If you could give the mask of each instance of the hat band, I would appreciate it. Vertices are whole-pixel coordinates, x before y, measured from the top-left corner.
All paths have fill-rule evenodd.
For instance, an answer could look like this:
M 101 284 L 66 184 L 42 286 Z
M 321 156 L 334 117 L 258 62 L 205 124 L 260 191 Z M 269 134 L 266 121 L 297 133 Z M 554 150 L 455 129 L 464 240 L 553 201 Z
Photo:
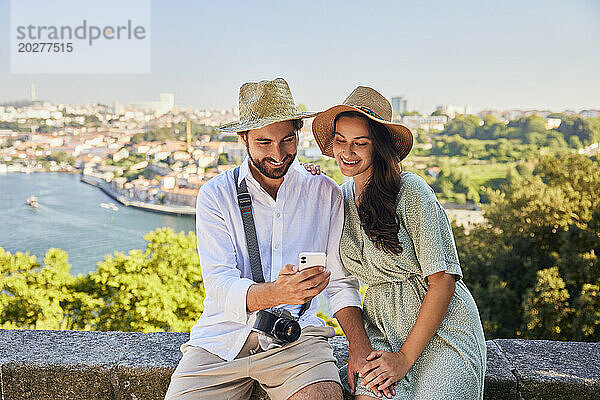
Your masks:
M 384 119 L 375 112 L 368 107 L 367 106 L 355 105 L 349 104 L 349 105 L 358 109 L 366 113 L 379 119 L 384 120 Z

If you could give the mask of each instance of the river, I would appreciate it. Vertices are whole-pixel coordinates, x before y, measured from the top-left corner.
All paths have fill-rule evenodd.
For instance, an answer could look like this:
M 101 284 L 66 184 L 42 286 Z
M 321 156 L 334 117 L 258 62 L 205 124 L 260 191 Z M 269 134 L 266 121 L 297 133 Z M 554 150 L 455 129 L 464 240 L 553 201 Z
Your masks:
M 106 255 L 111 255 L 116 251 L 128 251 L 132 249 L 145 249 L 146 243 L 143 238 L 146 233 L 159 227 L 170 227 L 177 231 L 193 231 L 195 223 L 193 216 L 174 216 L 149 212 L 123 206 L 109 197 L 99 189 L 79 181 L 79 175 L 59 173 L 9 173 L 0 175 L 0 246 L 11 253 L 28 251 L 41 262 L 47 250 L 53 247 L 62 249 L 68 253 L 72 274 L 86 273 L 96 268 L 96 263 L 103 260 Z M 24 203 L 31 194 L 38 197 L 39 208 L 33 209 Z M 101 207 L 102 203 L 113 203 L 118 207 L 118 211 Z

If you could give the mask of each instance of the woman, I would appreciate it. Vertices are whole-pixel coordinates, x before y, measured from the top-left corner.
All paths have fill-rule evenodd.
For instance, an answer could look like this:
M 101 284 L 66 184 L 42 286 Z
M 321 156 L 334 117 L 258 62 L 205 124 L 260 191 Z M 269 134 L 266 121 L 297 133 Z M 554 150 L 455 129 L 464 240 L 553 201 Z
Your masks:
M 342 186 L 345 209 L 345 222 L 339 251 L 345 268 L 367 285 L 363 310 L 364 328 L 370 348 L 351 345 L 348 375 L 353 378 L 358 371 L 358 380 L 348 379 L 351 388 L 356 384 L 356 399 L 369 399 L 382 394 L 398 399 L 483 399 L 483 388 L 486 360 L 484 335 L 476 305 L 464 282 L 451 229 L 446 215 L 431 189 L 424 180 L 414 173 L 401 172 L 399 163 L 409 152 L 412 146 L 412 133 L 401 124 L 391 123 L 392 110 L 388 101 L 374 89 L 360 86 L 343 103 L 317 115 L 312 125 L 314 136 L 324 155 L 335 158 L 342 173 L 353 179 Z

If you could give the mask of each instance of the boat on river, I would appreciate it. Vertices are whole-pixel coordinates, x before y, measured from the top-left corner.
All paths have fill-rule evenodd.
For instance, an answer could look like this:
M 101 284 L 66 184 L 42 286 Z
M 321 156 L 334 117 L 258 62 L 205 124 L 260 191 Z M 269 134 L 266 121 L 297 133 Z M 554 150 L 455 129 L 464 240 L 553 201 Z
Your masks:
M 39 207 L 38 200 L 36 196 L 31 196 L 26 199 L 26 204 L 31 207 L 33 208 L 37 208 Z
M 111 202 L 112 203 L 101 203 L 100 205 L 102 208 L 109 209 L 113 211 L 118 211 L 119 209 L 115 204 Z

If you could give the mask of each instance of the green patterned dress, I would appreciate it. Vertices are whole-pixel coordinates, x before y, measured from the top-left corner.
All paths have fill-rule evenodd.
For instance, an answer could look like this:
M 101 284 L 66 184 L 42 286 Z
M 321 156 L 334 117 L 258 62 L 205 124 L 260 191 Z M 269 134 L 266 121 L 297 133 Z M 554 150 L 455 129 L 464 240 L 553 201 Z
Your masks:
M 401 185 L 397 200 L 397 213 L 400 223 L 398 237 L 403 250 L 400 254 L 396 255 L 377 249 L 361 228 L 357 208 L 354 201 L 353 181 L 341 185 L 344 197 L 345 221 L 340 247 L 341 258 L 345 268 L 368 287 L 364 300 L 363 316 L 366 332 L 374 349 L 395 352 L 399 351 L 415 322 L 428 287 L 425 277 L 440 271 L 445 271 L 456 276 L 456 288 L 447 313 L 440 327 L 406 376 L 395 385 L 396 393 L 395 399 L 483 399 L 483 389 L 486 361 L 486 345 L 477 307 L 474 300 L 462 279 L 462 273 L 449 221 L 433 191 L 423 179 L 414 173 L 402 172 Z M 375 395 L 367 389 L 361 386 L 358 379 L 356 394 Z M 346 370 L 342 368 L 342 382 L 346 382 Z

